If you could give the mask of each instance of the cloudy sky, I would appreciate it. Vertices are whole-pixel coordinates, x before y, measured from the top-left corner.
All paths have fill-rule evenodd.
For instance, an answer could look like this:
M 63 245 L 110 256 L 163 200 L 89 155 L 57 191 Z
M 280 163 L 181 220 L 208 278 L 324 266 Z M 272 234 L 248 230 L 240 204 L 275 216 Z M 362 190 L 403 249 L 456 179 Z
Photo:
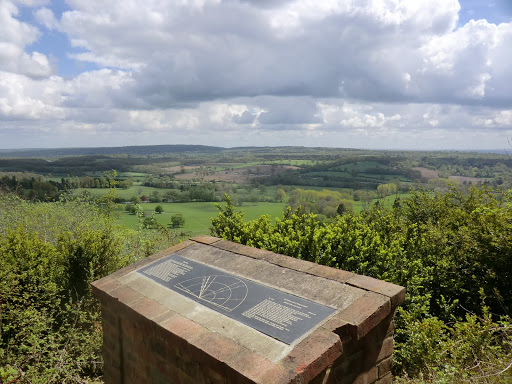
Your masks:
M 512 0 L 85 0 L 0 0 L 0 148 L 119 146 L 161 144 L 202 144 L 228 147 L 292 145 L 392 149 L 504 149 L 512 137 Z

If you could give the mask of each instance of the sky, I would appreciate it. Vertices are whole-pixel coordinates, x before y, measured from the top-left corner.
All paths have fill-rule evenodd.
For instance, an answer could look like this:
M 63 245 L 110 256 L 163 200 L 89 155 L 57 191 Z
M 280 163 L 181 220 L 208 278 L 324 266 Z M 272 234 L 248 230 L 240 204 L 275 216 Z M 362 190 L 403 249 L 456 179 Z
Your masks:
M 505 149 L 512 138 L 512 0 L 82 0 L 0 0 L 0 149 L 23 148 L 100 147 L 163 144 L 195 144 L 221 146 L 297 146 L 384 149 Z

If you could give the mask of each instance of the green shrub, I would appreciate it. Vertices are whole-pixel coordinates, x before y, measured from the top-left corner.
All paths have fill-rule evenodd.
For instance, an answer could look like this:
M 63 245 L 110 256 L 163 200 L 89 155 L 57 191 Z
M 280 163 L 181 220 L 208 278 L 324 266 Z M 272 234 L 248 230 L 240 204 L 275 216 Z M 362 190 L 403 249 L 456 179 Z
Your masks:
M 226 206 L 219 206 L 219 215 L 212 219 L 211 233 L 225 239 L 373 277 L 401 285 L 407 288 L 406 300 L 396 317 L 397 323 L 394 372 L 399 375 L 453 378 L 454 382 L 465 375 L 474 376 L 483 375 L 492 370 L 487 362 L 512 360 L 510 329 L 506 322 L 512 312 L 512 206 L 512 194 L 495 191 L 485 188 L 471 188 L 466 196 L 453 187 L 447 194 L 434 194 L 412 190 L 410 199 L 404 200 L 389 210 L 376 206 L 360 215 L 345 214 L 330 221 L 319 221 L 315 215 L 300 214 L 300 206 L 294 214 L 289 208 L 282 219 L 271 220 L 267 215 L 248 223 L 243 220 L 243 213 L 236 211 L 230 199 L 226 197 Z M 477 348 L 481 353 L 469 353 L 471 348 Z M 486 308 L 496 315 L 494 321 Z M 499 377 L 508 377 L 504 371 Z M 486 306 L 481 305 L 484 296 Z M 454 371 L 465 372 L 458 375 Z
M 178 240 L 173 233 L 166 231 L 132 231 L 115 225 L 111 209 L 105 210 L 89 202 L 76 200 L 51 203 L 28 203 L 10 195 L 0 195 L 0 384 L 27 383 L 77 383 L 90 382 L 101 377 L 103 368 L 101 356 L 102 335 L 99 303 L 92 295 L 90 283 L 120 268 L 170 245 Z

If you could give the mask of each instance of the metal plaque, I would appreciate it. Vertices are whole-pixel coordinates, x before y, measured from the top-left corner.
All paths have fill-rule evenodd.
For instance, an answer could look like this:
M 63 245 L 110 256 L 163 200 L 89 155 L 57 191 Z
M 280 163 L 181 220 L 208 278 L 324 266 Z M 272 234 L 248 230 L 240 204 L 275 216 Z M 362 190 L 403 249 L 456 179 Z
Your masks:
M 208 266 L 182 257 L 177 254 L 173 254 L 136 271 L 171 290 L 197 302 L 287 344 L 291 344 L 333 313 L 335 309 L 299 297 Z

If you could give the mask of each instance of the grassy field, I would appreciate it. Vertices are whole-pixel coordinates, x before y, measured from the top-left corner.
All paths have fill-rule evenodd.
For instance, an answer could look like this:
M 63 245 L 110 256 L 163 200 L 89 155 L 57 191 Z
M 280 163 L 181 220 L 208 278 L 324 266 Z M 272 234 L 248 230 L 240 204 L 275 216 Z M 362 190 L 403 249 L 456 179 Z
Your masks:
M 142 195 L 150 196 L 152 192 L 157 191 L 161 194 L 165 193 L 168 189 L 160 189 L 152 187 L 140 186 L 135 185 L 127 189 L 118 188 L 115 190 L 116 196 L 117 196 L 128 201 L 134 196 L 140 197 Z M 92 196 L 99 197 L 104 195 L 110 190 L 107 188 L 78 188 L 73 191 L 73 194 L 79 196 L 86 190 Z
M 192 203 L 145 203 L 141 205 L 146 216 L 151 216 L 154 212 L 156 206 L 161 205 L 165 211 L 160 214 L 154 214 L 157 221 L 166 226 L 171 222 L 172 215 L 177 214 L 182 214 L 185 220 L 185 226 L 179 230 L 190 232 L 191 236 L 202 234 L 208 234 L 211 218 L 217 215 L 218 211 L 213 202 L 196 202 Z M 264 214 L 268 214 L 274 217 L 282 217 L 284 207 L 284 203 L 246 203 L 241 208 L 245 213 L 245 220 L 253 220 Z M 119 223 L 131 228 L 136 229 L 138 226 L 137 216 L 121 211 L 119 218 Z
M 155 214 L 155 217 L 160 224 L 167 226 L 171 221 L 172 214 L 182 214 L 185 220 L 185 225 L 180 230 L 190 233 L 190 236 L 209 233 L 210 219 L 218 214 L 218 210 L 213 202 L 192 202 L 190 203 L 142 203 L 141 205 L 146 216 L 151 216 L 154 212 L 156 206 L 161 205 L 165 211 L 160 214 Z M 237 210 L 243 210 L 245 220 L 253 220 L 258 218 L 262 215 L 268 214 L 273 218 L 277 217 L 281 218 L 286 204 L 282 203 L 278 203 L 258 202 L 259 203 L 245 203 Z M 121 224 L 133 229 L 137 229 L 138 225 L 137 217 L 122 210 L 124 207 L 120 205 L 119 217 L 118 222 Z M 392 195 L 380 200 L 385 207 L 391 207 L 396 197 Z M 362 202 L 355 202 L 354 210 L 359 214 L 364 208 Z M 410 194 L 402 194 L 399 196 L 403 199 L 407 198 Z M 375 200 L 370 204 L 374 204 L 377 200 Z

